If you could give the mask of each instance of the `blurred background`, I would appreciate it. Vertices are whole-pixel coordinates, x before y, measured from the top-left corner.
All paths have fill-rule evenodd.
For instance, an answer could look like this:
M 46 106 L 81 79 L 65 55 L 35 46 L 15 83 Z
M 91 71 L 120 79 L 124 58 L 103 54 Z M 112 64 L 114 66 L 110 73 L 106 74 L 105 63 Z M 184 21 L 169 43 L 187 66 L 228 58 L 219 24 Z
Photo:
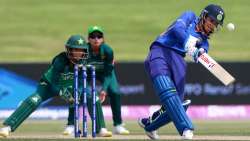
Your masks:
M 222 6 L 226 14 L 223 28 L 211 37 L 209 54 L 236 78 L 236 82 L 230 86 L 226 87 L 218 80 L 199 64 L 192 63 L 188 60 L 188 67 L 187 84 L 185 88 L 187 93 L 187 97 L 193 101 L 193 105 L 188 112 L 191 117 L 198 119 L 246 119 L 250 118 L 250 80 L 249 76 L 250 68 L 250 30 L 249 25 L 250 19 L 248 15 L 250 11 L 249 7 L 250 1 L 246 0 L 208 0 L 210 1 L 198 0 L 181 1 L 171 0 L 141 0 L 137 1 L 131 0 L 51 0 L 0 0 L 0 18 L 1 16 L 0 28 L 0 118 L 6 118 L 18 105 L 21 101 L 34 92 L 38 81 L 41 75 L 47 68 L 53 57 L 65 50 L 64 45 L 69 36 L 73 34 L 83 34 L 86 38 L 87 32 L 87 28 L 92 25 L 98 25 L 104 28 L 106 42 L 112 47 L 115 53 L 116 64 L 116 72 L 121 85 L 123 109 L 123 117 L 129 119 L 135 119 L 139 116 L 145 116 L 159 107 L 159 102 L 155 95 L 144 71 L 143 65 L 143 61 L 147 55 L 150 43 L 162 32 L 183 12 L 187 10 L 192 10 L 199 16 L 204 7 L 211 3 L 218 4 Z M 65 104 L 61 99 L 55 98 L 45 103 L 41 107 L 42 116 L 37 113 L 31 116 L 35 118 L 47 118 L 51 119 L 65 118 L 67 115 Z M 236 29 L 233 31 L 229 31 L 225 28 L 228 22 L 234 23 Z M 103 109 L 109 111 L 108 102 L 107 100 Z M 106 117 L 110 119 L 110 112 L 104 112 Z M 136 113 L 132 114 L 135 107 L 138 108 Z M 43 111 L 49 107 L 50 111 Z M 201 109 L 206 109 L 202 112 L 201 113 Z
M 183 12 L 187 10 L 193 10 L 198 16 L 205 6 L 211 3 L 215 3 L 220 5 L 224 8 L 226 15 L 224 27 L 229 22 L 235 23 L 236 28 L 235 32 L 229 32 L 224 28 L 210 39 L 211 49 L 209 53 L 217 60 L 222 61 L 249 61 L 250 57 L 250 53 L 248 49 L 250 45 L 249 40 L 250 29 L 248 25 L 250 19 L 248 18 L 249 8 L 249 2 L 246 0 L 240 0 L 236 1 L 232 0 L 223 1 L 217 0 L 208 1 L 200 0 L 183 1 L 167 0 L 168 1 L 160 0 L 139 0 L 141 1 L 128 0 L 124 1 L 120 0 L 76 0 L 72 1 L 66 0 L 45 0 L 41 1 L 37 0 L 0 0 L 0 14 L 1 20 L 0 33 L 1 41 L 0 62 L 4 63 L 13 62 L 50 62 L 53 57 L 64 49 L 64 43 L 70 35 L 78 33 L 86 35 L 88 26 L 95 25 L 99 25 L 104 28 L 106 41 L 114 48 L 116 60 L 123 62 L 126 61 L 128 62 L 143 61 L 148 51 L 148 47 L 153 40 L 162 32 Z

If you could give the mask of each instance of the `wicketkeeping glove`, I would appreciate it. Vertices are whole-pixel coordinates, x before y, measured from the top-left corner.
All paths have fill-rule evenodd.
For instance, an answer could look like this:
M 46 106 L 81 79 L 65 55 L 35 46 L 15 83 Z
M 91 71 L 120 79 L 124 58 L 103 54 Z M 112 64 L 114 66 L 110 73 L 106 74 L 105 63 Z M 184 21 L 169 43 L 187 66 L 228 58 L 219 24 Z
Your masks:
M 68 103 L 70 104 L 74 103 L 74 98 L 72 92 L 73 92 L 72 87 L 68 87 L 66 88 L 62 88 L 59 92 L 59 96 L 63 99 Z

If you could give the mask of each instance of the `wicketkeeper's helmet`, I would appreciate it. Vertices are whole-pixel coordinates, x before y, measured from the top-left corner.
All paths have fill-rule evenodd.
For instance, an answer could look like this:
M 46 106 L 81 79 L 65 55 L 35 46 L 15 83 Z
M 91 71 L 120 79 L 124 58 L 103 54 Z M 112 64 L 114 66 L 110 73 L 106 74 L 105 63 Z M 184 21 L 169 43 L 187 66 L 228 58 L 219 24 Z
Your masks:
M 73 48 L 86 49 L 87 48 L 86 45 L 86 41 L 83 36 L 79 35 L 72 35 L 67 41 L 65 45 L 67 48 Z
M 80 61 L 81 60 L 85 59 L 85 61 L 88 57 L 89 53 L 89 48 L 84 37 L 80 35 L 72 35 L 67 41 L 65 45 L 67 53 L 68 58 L 75 63 Z

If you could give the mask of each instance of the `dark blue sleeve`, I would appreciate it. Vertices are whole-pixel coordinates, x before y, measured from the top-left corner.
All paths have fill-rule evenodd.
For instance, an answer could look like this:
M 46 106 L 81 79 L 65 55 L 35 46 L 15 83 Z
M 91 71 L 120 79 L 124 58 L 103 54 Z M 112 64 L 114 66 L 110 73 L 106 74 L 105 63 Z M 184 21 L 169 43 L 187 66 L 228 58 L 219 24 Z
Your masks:
M 187 29 L 192 22 L 195 21 L 196 17 L 194 13 L 192 11 L 189 11 L 185 12 L 179 17 L 178 18 L 169 28 L 175 36 L 178 41 L 182 43 L 184 43 L 184 42 L 188 36 L 189 34 L 185 31 L 187 31 Z
M 201 44 L 201 47 L 205 49 L 206 53 L 208 53 L 209 48 L 209 44 L 207 40 L 205 41 Z

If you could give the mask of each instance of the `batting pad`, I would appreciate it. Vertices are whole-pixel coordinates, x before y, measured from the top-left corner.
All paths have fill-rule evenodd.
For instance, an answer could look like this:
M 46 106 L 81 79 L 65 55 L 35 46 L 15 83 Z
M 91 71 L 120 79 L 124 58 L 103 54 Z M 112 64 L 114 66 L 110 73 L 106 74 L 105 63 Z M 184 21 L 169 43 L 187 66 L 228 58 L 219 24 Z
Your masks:
M 168 115 L 173 122 L 178 131 L 181 136 L 182 134 L 182 133 L 185 129 L 189 129 L 193 130 L 193 125 L 191 121 L 188 117 L 183 107 L 180 99 L 176 91 L 175 87 L 173 83 L 169 77 L 165 75 L 160 75 L 160 76 L 155 77 L 153 82 L 154 86 L 162 104 L 163 104 L 166 109 L 166 115 Z
M 158 116 L 151 120 L 149 125 L 145 126 L 145 130 L 149 132 L 154 131 L 167 124 L 171 122 L 172 121 L 168 115 L 167 114 L 165 108 L 164 111 L 162 113 L 158 111 L 162 110 L 161 109 L 159 110 L 153 113 L 155 114 L 152 115 L 157 114 L 158 114 Z M 191 101 L 189 100 L 187 100 L 183 102 L 182 105 L 185 110 L 186 112 L 188 108 L 191 103 Z

